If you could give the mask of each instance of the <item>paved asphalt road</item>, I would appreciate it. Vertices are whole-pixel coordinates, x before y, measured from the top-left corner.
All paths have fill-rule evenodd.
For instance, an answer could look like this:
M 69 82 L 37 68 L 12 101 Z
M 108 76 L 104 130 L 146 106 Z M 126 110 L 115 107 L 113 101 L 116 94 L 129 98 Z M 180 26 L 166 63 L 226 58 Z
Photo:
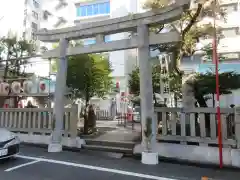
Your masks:
M 47 153 L 46 149 L 26 146 L 22 146 L 20 155 L 15 159 L 4 161 L 0 161 L 0 179 L 3 180 L 74 180 L 126 180 L 144 180 L 148 179 L 161 180 L 201 180 L 201 176 L 207 176 L 215 180 L 240 180 L 240 171 L 227 169 L 228 170 L 219 170 L 216 168 L 203 168 L 191 166 L 160 162 L 160 164 L 156 166 L 149 166 L 141 164 L 139 160 L 128 158 L 115 158 L 118 156 L 113 157 L 113 154 L 100 153 L 88 151 L 74 152 Z

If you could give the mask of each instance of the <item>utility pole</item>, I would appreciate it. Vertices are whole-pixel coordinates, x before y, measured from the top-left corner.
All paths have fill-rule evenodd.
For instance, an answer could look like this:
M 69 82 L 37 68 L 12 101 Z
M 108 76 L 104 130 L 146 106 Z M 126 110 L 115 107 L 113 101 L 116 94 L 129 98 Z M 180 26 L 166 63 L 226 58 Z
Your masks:
M 218 130 L 218 135 L 219 153 L 219 165 L 221 169 L 223 166 L 223 160 L 222 143 L 222 134 L 221 123 L 220 106 L 220 102 L 219 85 L 219 79 L 218 64 L 219 62 L 217 52 L 217 40 L 216 23 L 216 8 L 217 4 L 216 0 L 214 0 L 213 9 L 213 24 L 214 28 L 213 35 L 213 42 L 212 46 L 213 52 L 213 60 L 215 64 L 215 68 L 216 82 L 216 104 L 217 112 Z

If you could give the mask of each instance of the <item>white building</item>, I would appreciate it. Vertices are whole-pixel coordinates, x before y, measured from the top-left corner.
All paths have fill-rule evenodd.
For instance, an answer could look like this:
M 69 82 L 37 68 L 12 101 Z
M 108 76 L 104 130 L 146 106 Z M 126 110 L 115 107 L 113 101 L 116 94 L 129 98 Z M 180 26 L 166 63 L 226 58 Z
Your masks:
M 23 22 L 23 32 L 22 37 L 28 40 L 31 40 L 35 42 L 37 46 L 37 48 L 39 47 L 39 43 L 35 34 L 40 28 L 41 16 L 42 12 L 41 7 L 42 0 L 25 0 L 24 3 L 24 18 L 22 22 Z
M 240 48 L 239 44 L 240 40 L 240 23 L 239 19 L 240 15 L 240 0 L 220 0 L 220 7 L 225 10 L 226 16 L 225 14 L 225 19 L 217 20 L 216 25 L 221 29 L 221 38 L 218 45 L 218 53 L 219 53 L 226 58 L 225 60 L 220 62 L 219 66 L 220 72 L 233 71 L 240 73 Z M 212 63 L 212 59 L 206 60 L 197 54 L 190 58 L 183 58 L 181 66 L 182 70 L 192 72 L 191 71 L 204 73 L 212 69 L 214 73 L 215 67 Z M 235 89 L 232 94 L 220 96 L 220 106 L 225 107 L 231 104 L 240 105 L 240 95 L 239 97 L 240 91 Z M 205 45 L 212 43 L 213 39 L 210 37 L 204 37 L 197 46 L 200 49 Z M 209 106 L 212 106 L 212 100 L 210 100 L 207 102 Z M 205 19 L 206 22 L 212 22 L 212 19 Z
M 222 54 L 225 57 L 230 60 L 236 59 L 240 59 L 240 48 L 238 44 L 239 44 L 240 40 L 240 23 L 239 19 L 240 15 L 240 0 L 220 0 L 220 8 L 226 13 L 224 18 L 220 18 L 222 19 L 216 21 L 216 25 L 220 30 L 221 36 L 220 41 L 218 45 L 218 52 Z M 199 48 L 200 48 L 207 44 L 212 43 L 212 38 L 208 37 L 206 37 L 200 41 Z M 204 19 L 203 23 L 204 22 L 212 22 L 212 19 Z
M 127 15 L 131 13 L 137 13 L 138 11 L 139 1 L 137 0 L 97 0 L 88 1 L 78 0 L 74 0 L 75 8 L 75 20 L 74 22 L 77 26 L 78 24 L 104 20 L 111 18 L 115 18 Z M 115 82 L 120 82 L 120 91 L 127 91 L 127 79 L 128 75 L 137 64 L 137 50 L 122 50 L 124 51 L 109 52 L 109 59 L 112 65 L 113 70 L 112 74 Z M 110 35 L 105 37 L 105 41 L 124 39 L 129 38 L 130 33 L 120 33 L 118 34 Z M 86 45 L 95 43 L 95 39 L 87 39 L 83 42 Z

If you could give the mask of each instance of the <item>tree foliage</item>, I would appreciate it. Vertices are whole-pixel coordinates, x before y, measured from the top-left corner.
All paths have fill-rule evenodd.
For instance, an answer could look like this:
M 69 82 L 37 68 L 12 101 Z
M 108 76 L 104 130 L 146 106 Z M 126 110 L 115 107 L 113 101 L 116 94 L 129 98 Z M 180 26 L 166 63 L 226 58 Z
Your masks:
M 203 60 L 205 61 L 212 62 L 213 60 L 213 52 L 212 54 L 213 50 L 212 45 L 210 44 L 208 44 L 202 48 L 202 50 L 204 53 Z M 224 56 L 218 55 L 218 59 L 220 62 L 225 60 L 226 58 Z
M 174 93 L 174 94 L 176 98 L 180 98 L 182 96 L 181 89 L 181 80 L 180 76 L 176 75 L 173 72 L 171 75 L 171 73 L 167 76 L 163 76 L 161 73 L 161 66 L 159 65 L 153 65 L 152 67 L 152 71 L 153 97 L 155 101 L 155 106 L 156 104 L 156 100 L 155 93 L 160 93 L 161 84 L 160 82 L 161 78 L 163 82 L 169 82 L 170 87 L 169 88 L 172 93 Z M 140 94 L 140 81 L 139 68 L 137 67 L 129 74 L 129 78 L 128 85 L 130 93 L 134 95 L 135 96 L 139 96 Z
M 214 95 L 216 92 L 216 85 L 215 74 L 216 73 L 210 71 L 204 74 L 202 74 L 196 73 L 191 80 L 187 81 L 188 84 L 192 87 L 196 101 L 200 107 L 207 107 L 207 105 L 206 100 L 210 98 L 214 100 Z M 240 87 L 240 75 L 234 72 L 224 72 L 219 74 L 219 90 L 221 95 L 226 94 L 231 94 L 233 89 L 234 90 L 239 89 Z M 163 77 L 166 78 L 165 80 L 169 81 L 170 87 L 170 92 L 174 94 L 176 99 L 177 98 L 181 98 L 182 96 L 181 90 L 182 88 L 182 81 L 180 76 L 175 74 L 176 73 L 170 73 L 168 77 Z M 128 83 L 131 94 L 138 96 L 140 93 L 140 87 L 139 68 L 137 68 L 130 74 L 129 75 L 129 81 Z M 153 75 L 152 73 L 153 79 L 152 78 L 153 85 L 153 93 L 159 93 L 160 87 L 160 81 L 161 75 L 159 66 L 157 65 L 158 66 L 153 66 Z M 211 97 L 208 96 L 211 95 Z
M 109 63 L 107 59 L 104 58 L 100 55 L 75 55 L 77 56 L 73 56 L 69 57 L 68 61 L 67 82 L 67 86 L 72 89 L 73 92 L 75 93 L 76 97 L 80 97 L 85 99 L 87 102 L 91 99 L 90 98 L 96 95 L 101 97 L 105 95 L 110 89 L 112 84 L 112 80 L 110 76 L 109 76 L 111 72 L 111 68 Z
M 4 67 L 4 74 L 2 78 L 5 82 L 6 78 L 11 84 L 11 80 L 8 79 L 15 79 L 19 77 L 20 76 L 24 76 L 24 78 L 27 74 L 25 72 L 25 66 L 28 62 L 27 60 L 22 57 L 30 56 L 34 51 L 34 46 L 32 42 L 22 39 L 20 39 L 15 35 L 10 32 L 9 32 L 7 37 L 4 37 L 0 39 L 0 50 L 1 66 Z M 20 97 L 14 97 L 14 107 L 17 107 L 18 102 L 20 99 Z M 0 106 L 2 107 L 7 97 L 3 97 L 1 98 L 0 99 Z
M 139 73 L 139 69 L 137 66 L 129 75 L 129 79 L 128 83 L 129 91 L 130 93 L 136 96 L 139 96 L 140 94 L 140 80 Z
M 181 19 L 175 22 L 168 24 L 160 24 L 151 28 L 157 33 L 161 33 L 162 29 L 176 30 L 180 33 L 181 37 L 181 41 L 174 45 L 160 45 L 152 48 L 157 49 L 161 52 L 172 52 L 174 56 L 171 67 L 179 74 L 179 67 L 180 61 L 183 56 L 190 56 L 194 54 L 197 49 L 195 44 L 198 43 L 202 37 L 209 36 L 213 36 L 214 29 L 211 23 L 202 23 L 203 18 L 207 17 L 209 18 L 214 15 L 213 11 L 213 7 L 215 7 L 215 11 L 218 17 L 224 17 L 225 13 L 219 6 L 220 5 L 214 6 L 214 0 L 197 0 L 192 3 L 193 7 L 183 13 Z M 169 4 L 173 2 L 172 0 L 147 0 L 144 7 L 148 9 L 155 9 L 165 7 L 169 5 Z
M 89 101 L 93 96 L 97 96 L 102 97 L 107 93 L 108 93 L 112 86 L 112 79 L 110 76 L 111 71 L 111 67 L 108 60 L 102 56 L 98 54 L 92 55 L 78 55 L 69 57 L 68 59 L 67 82 L 67 86 L 71 89 L 73 94 L 75 98 L 79 97 L 85 99 L 84 122 L 84 134 L 93 133 L 95 128 L 96 123 L 96 119 L 95 114 L 92 105 L 89 105 Z
M 29 62 L 25 59 L 20 59 L 27 56 L 30 56 L 34 51 L 34 46 L 32 42 L 22 39 L 18 39 L 18 37 L 9 33 L 7 37 L 3 37 L 0 41 L 0 49 L 1 57 L 4 61 L 4 59 L 8 59 L 8 61 L 5 61 L 4 67 L 5 65 L 4 72 L 4 79 L 7 78 L 10 69 L 12 73 L 13 71 L 12 75 L 18 76 L 22 75 L 24 70 L 23 66 Z M 13 60 L 17 58 L 18 60 Z
M 191 85 L 193 89 L 195 98 L 197 101 L 200 107 L 207 107 L 207 104 L 204 98 L 205 97 L 211 95 L 211 97 L 210 97 L 213 101 L 213 106 L 214 104 L 214 95 L 216 92 L 216 84 L 215 73 L 209 71 L 205 74 L 196 74 L 193 80 L 189 82 L 189 85 Z M 240 88 L 240 75 L 234 72 L 224 72 L 219 74 L 219 89 L 220 95 L 228 94 L 232 94 L 232 90 L 235 90 Z
M 140 94 L 140 82 L 139 67 L 136 67 L 129 75 L 129 79 L 128 84 L 131 95 L 132 94 L 136 96 L 139 96 Z M 160 71 L 159 66 L 153 66 L 152 71 L 152 79 L 154 83 L 153 84 L 153 91 L 154 93 L 158 93 L 160 90 Z

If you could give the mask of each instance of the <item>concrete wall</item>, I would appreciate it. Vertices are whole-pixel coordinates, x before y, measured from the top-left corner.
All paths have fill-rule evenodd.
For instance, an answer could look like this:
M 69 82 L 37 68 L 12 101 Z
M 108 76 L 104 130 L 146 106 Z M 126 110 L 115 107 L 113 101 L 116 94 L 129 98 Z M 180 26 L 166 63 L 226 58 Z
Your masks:
M 51 136 L 46 135 L 42 135 L 26 134 L 17 134 L 20 139 L 20 141 L 24 143 L 28 143 L 38 145 L 48 145 L 51 141 Z M 62 140 L 62 145 L 68 147 L 77 148 L 81 148 L 82 145 L 85 144 L 85 141 L 79 138 L 80 137 L 75 138 L 63 137 Z
M 209 164 L 218 165 L 219 161 L 218 148 L 216 147 L 197 146 L 185 145 L 175 144 L 165 143 L 157 143 L 153 151 L 158 153 L 160 157 L 169 158 L 178 160 L 182 160 L 192 162 L 204 164 Z M 240 167 L 240 150 L 238 149 L 223 148 L 223 161 L 225 166 Z M 135 146 L 134 150 L 134 154 L 139 154 L 144 151 L 143 150 L 142 146 L 140 144 Z

